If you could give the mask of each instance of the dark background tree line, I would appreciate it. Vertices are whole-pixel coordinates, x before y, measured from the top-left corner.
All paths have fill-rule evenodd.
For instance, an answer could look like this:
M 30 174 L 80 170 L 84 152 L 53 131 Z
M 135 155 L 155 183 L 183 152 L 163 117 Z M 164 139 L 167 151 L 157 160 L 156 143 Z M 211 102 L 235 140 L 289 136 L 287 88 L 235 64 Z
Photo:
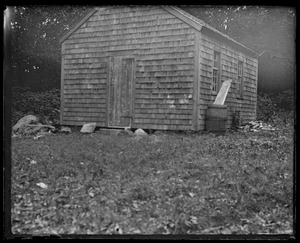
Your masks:
M 10 43 L 11 49 L 9 69 L 7 76 L 13 87 L 13 98 L 14 96 L 13 109 L 21 113 L 15 117 L 17 117 L 24 113 L 42 111 L 38 106 L 42 102 L 51 102 L 51 100 L 59 100 L 60 77 L 60 66 L 61 58 L 59 41 L 59 37 L 69 30 L 75 22 L 89 10 L 93 6 L 42 6 L 23 6 L 11 7 L 12 16 L 9 23 L 10 31 Z M 295 9 L 291 7 L 242 6 L 178 6 L 182 9 L 203 20 L 210 25 L 252 49 L 258 53 L 268 50 L 286 57 L 293 66 L 295 62 Z M 30 96 L 31 98 L 31 104 L 36 104 L 36 107 L 28 107 L 27 103 L 19 99 Z M 293 89 L 294 80 L 282 80 L 282 82 L 289 82 L 285 89 Z M 37 92 L 46 92 L 44 99 L 37 95 Z M 59 102 L 54 102 L 56 109 L 59 109 Z M 287 96 L 290 96 L 291 91 L 287 92 Z M 23 92 L 27 92 L 25 96 Z M 50 110 L 46 109 L 46 113 Z
M 88 7 L 58 6 L 40 6 L 22 7 L 12 7 L 13 15 L 11 23 L 11 70 L 11 75 L 13 86 L 28 87 L 34 91 L 42 91 L 60 87 L 60 48 L 58 38 L 64 33 L 73 25 L 80 16 L 84 14 Z

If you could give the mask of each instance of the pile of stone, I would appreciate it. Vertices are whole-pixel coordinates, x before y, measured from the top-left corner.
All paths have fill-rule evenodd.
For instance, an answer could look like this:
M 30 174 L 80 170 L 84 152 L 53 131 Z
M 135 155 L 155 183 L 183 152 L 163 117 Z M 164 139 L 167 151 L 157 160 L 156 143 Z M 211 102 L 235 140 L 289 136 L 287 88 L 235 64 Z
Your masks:
M 270 125 L 262 122 L 260 121 L 251 121 L 239 127 L 239 130 L 245 131 L 256 132 L 263 130 L 268 131 L 275 131 L 276 129 Z
M 12 128 L 12 135 L 13 137 L 24 136 L 34 136 L 35 140 L 46 135 L 50 135 L 57 132 L 62 133 L 71 133 L 71 129 L 68 127 L 62 127 L 58 128 L 54 126 L 46 124 L 41 124 L 36 116 L 32 115 L 26 115 L 17 122 Z
M 27 115 L 22 118 L 13 126 L 12 131 L 12 137 L 27 136 L 33 136 L 36 140 L 46 135 L 50 135 L 54 133 L 63 133 L 68 134 L 72 133 L 71 127 L 56 125 L 55 126 L 49 125 L 45 125 L 41 124 L 36 116 L 32 115 Z M 129 127 L 124 128 L 124 130 L 108 129 L 100 129 L 101 132 L 106 131 L 110 134 L 114 133 L 119 136 L 128 136 L 133 137 L 137 139 L 148 136 L 148 133 L 143 130 L 144 129 L 139 128 L 134 131 Z M 85 134 L 91 134 L 95 132 L 96 126 L 96 122 L 91 123 L 87 123 L 82 126 L 80 133 Z M 158 139 L 153 139 L 158 134 L 152 136 L 154 143 Z
M 42 134 L 52 132 L 57 129 L 54 126 L 50 125 L 44 125 L 40 123 L 39 122 L 37 117 L 33 115 L 27 115 L 22 118 L 13 126 L 12 130 L 13 134 L 18 135 L 31 135 Z

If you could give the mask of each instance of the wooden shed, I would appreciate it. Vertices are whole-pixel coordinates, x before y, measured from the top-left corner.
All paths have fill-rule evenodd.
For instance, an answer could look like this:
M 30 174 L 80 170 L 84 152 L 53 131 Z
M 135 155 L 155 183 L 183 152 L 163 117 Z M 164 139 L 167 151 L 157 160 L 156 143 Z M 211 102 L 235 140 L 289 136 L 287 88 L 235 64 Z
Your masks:
M 80 125 L 91 122 L 96 122 L 98 127 L 127 127 L 149 129 L 176 130 L 204 130 L 207 106 L 213 102 L 223 81 L 229 79 L 233 80 L 225 103 L 228 108 L 228 120 L 227 127 L 231 126 L 232 117 L 237 111 L 244 122 L 256 119 L 258 62 L 257 64 L 257 53 L 206 24 L 201 20 L 176 7 L 170 6 L 112 6 L 110 7 L 96 7 L 91 10 L 70 29 L 60 40 L 62 52 L 61 71 L 61 113 L 60 122 L 64 125 Z

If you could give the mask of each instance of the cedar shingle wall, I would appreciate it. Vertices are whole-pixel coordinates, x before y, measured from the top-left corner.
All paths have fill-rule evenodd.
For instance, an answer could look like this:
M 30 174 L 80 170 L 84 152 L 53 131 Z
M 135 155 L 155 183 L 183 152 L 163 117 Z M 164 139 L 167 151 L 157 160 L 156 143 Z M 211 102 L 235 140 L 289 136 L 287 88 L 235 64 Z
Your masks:
M 108 67 L 108 60 L 107 51 L 126 50 L 133 49 L 135 61 L 135 127 L 159 129 L 191 129 L 192 123 L 193 102 L 192 98 L 193 90 L 194 54 L 194 30 L 177 18 L 159 7 L 116 7 L 99 10 L 93 15 L 76 31 L 65 41 L 64 58 L 64 89 L 63 124 L 79 125 L 85 122 L 97 122 L 99 126 L 106 126 L 106 114 Z
M 257 60 L 254 58 L 237 51 L 227 45 L 201 33 L 200 48 L 200 84 L 199 107 L 199 127 L 202 131 L 205 127 L 205 116 L 207 105 L 213 103 L 217 94 L 212 94 L 212 87 L 211 89 L 212 81 L 213 51 L 215 50 L 221 52 L 221 80 L 223 81 L 229 79 L 233 80 L 225 103 L 228 107 L 229 114 L 228 127 L 230 127 L 232 123 L 232 116 L 235 111 L 241 111 L 240 115 L 245 123 L 256 118 L 256 90 Z M 244 86 L 243 99 L 238 99 L 236 94 L 237 92 L 237 66 L 239 60 L 244 62 Z

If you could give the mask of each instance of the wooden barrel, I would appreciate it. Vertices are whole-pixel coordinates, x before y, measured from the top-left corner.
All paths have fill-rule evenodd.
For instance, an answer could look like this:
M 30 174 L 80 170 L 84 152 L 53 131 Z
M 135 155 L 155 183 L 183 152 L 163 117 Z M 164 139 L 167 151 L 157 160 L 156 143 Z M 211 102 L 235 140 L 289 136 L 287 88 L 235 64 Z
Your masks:
M 225 105 L 219 105 L 209 104 L 206 113 L 206 119 L 205 123 L 206 131 L 209 131 L 213 133 L 223 133 L 226 131 L 227 119 L 227 106 Z

